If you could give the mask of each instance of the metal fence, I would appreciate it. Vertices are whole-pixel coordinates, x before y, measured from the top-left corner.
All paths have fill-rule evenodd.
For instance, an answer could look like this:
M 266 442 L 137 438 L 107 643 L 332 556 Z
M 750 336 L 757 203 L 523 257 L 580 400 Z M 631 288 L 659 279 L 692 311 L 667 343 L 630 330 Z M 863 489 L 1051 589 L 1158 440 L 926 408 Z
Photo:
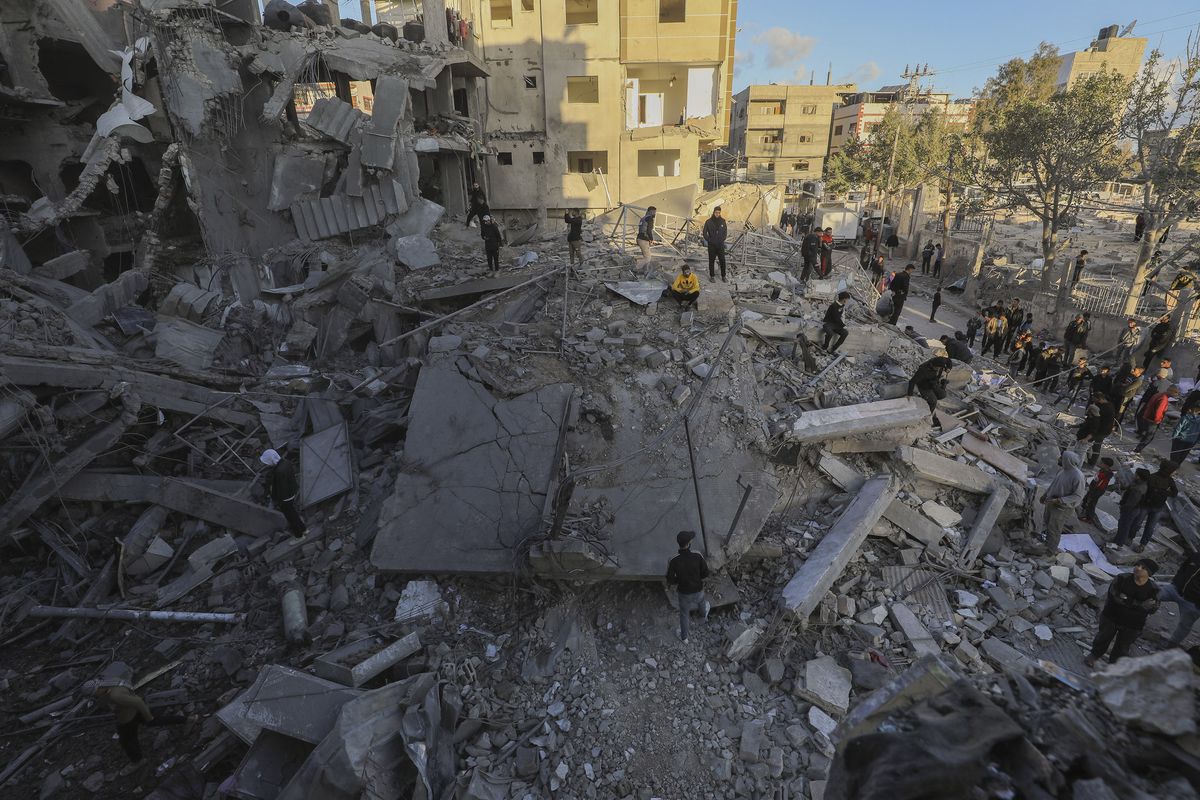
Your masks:
M 1071 296 L 1072 302 L 1078 310 L 1100 315 L 1123 316 L 1129 287 L 1121 283 L 1096 283 L 1081 282 L 1073 288 Z M 1139 299 L 1135 316 L 1146 319 L 1154 318 L 1171 309 L 1174 305 L 1177 293 L 1163 292 L 1153 287 Z
M 954 217 L 951 221 L 951 233 L 981 234 L 992 219 L 992 215 L 978 215 L 974 216 Z M 929 217 L 925 223 L 925 229 L 935 233 L 941 233 L 945 230 L 942 216 Z

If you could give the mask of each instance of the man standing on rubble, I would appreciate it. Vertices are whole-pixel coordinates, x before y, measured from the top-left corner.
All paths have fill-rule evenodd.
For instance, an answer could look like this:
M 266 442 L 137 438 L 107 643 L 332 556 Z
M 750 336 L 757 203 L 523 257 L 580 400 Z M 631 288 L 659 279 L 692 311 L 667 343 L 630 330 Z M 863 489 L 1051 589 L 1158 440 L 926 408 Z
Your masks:
M 705 223 L 702 230 L 702 240 L 707 248 L 710 281 L 715 281 L 715 262 L 719 262 L 722 283 L 727 281 L 726 270 L 726 258 L 725 247 L 727 236 L 727 223 L 722 217 L 721 206 L 716 206 L 710 217 Z
M 483 219 L 490 211 L 486 195 L 478 182 L 473 182 L 469 197 L 469 209 L 465 225 L 466 227 L 470 227 L 472 219 L 478 216 L 482 222 Z
M 1170 344 L 1171 336 L 1171 318 L 1169 314 L 1163 314 L 1159 319 L 1149 330 L 1147 348 L 1143 362 L 1143 368 L 1148 370 L 1151 362 L 1162 354 Z
M 307 527 L 297 508 L 297 502 L 299 487 L 295 469 L 289 461 L 283 459 L 275 449 L 268 449 L 261 454 L 260 462 L 268 467 L 265 478 L 268 496 L 287 521 L 292 535 L 299 537 L 306 533 Z
M 822 326 L 823 340 L 823 349 L 832 354 L 843 344 L 848 335 L 848 330 L 843 319 L 846 303 L 851 297 L 851 293 L 847 291 L 841 291 L 834 302 L 830 304 L 825 313 Z M 829 345 L 833 341 L 832 347 Z M 836 341 L 833 340 L 836 335 Z
M 1056 554 L 1064 527 L 1077 513 L 1078 507 L 1084 497 L 1086 489 L 1086 480 L 1080 468 L 1082 460 L 1079 454 L 1071 450 L 1065 450 L 1060 459 L 1061 467 L 1040 499 L 1041 503 L 1045 505 L 1043 518 L 1044 530 L 1044 545 L 1042 549 L 1044 553 Z
M 187 721 L 185 717 L 179 716 L 154 715 L 142 698 L 133 691 L 128 681 L 123 678 L 106 678 L 92 684 L 92 692 L 96 698 L 115 714 L 118 739 L 121 747 L 133 764 L 141 762 L 143 757 L 138 729 L 143 725 L 156 726 L 181 724 Z
M 1114 383 L 1113 390 L 1113 401 L 1116 408 L 1116 417 L 1118 422 L 1122 422 L 1129 407 L 1143 386 L 1144 380 L 1142 367 L 1136 366 L 1129 370 L 1127 374 L 1118 378 Z
M 1066 388 L 1063 394 L 1058 396 L 1055 401 L 1056 405 L 1063 397 L 1069 395 L 1067 406 L 1068 409 L 1072 407 L 1081 389 L 1086 385 L 1090 385 L 1093 378 L 1093 374 L 1088 366 L 1087 359 L 1081 357 L 1074 368 L 1068 373 L 1066 381 Z
M 656 240 L 655 229 L 656 206 L 650 206 L 639 222 L 636 238 L 637 245 L 642 253 L 642 265 L 648 274 L 651 261 L 651 246 Z
M 826 227 L 821 235 L 820 242 L 820 255 L 821 277 L 826 277 L 831 273 L 834 243 L 833 231 L 832 227 Z
M 1168 640 L 1169 647 L 1180 647 L 1189 634 L 1197 619 L 1200 619 L 1200 554 L 1185 549 L 1185 560 L 1180 566 L 1171 582 L 1160 587 L 1159 602 L 1173 602 L 1178 605 L 1179 622 Z
M 946 397 L 947 374 L 954 366 L 953 361 L 946 357 L 934 357 L 921 364 L 913 375 L 908 384 L 906 396 L 912 397 L 915 392 L 927 401 L 934 425 L 939 426 L 934 412 L 938 401 Z
M 818 264 L 821 257 L 821 251 L 822 245 L 820 232 L 814 229 L 808 232 L 804 237 L 801 244 L 801 253 L 803 265 L 800 281 L 807 281 L 814 270 L 818 270 Z
M 980 329 L 984 324 L 986 320 L 981 309 L 976 309 L 975 314 L 967 321 L 966 328 L 966 334 L 968 346 L 972 348 L 975 346 L 976 338 Z M 986 350 L 986 343 L 984 347 Z
M 1089 466 L 1094 466 L 1098 461 L 1104 439 L 1111 434 L 1116 424 L 1115 413 L 1110 397 L 1106 394 L 1098 392 L 1094 392 L 1090 403 L 1085 413 L 1085 417 L 1077 431 L 1077 443 L 1090 442 L 1091 446 L 1088 462 Z
M 1086 339 L 1090 329 L 1089 314 L 1085 313 L 1077 315 L 1064 331 L 1065 359 L 1068 364 L 1073 360 L 1077 349 L 1086 349 Z
M 1141 501 L 1135 512 L 1129 531 L 1131 538 L 1141 526 L 1143 530 L 1139 543 L 1133 547 L 1134 552 L 1141 553 L 1150 541 L 1160 518 L 1165 511 L 1168 500 L 1178 495 L 1178 487 L 1172 477 L 1179 465 L 1165 458 L 1160 464 L 1159 470 L 1146 478 L 1146 489 Z M 1126 542 L 1118 541 L 1118 546 L 1123 546 Z
M 503 233 L 490 215 L 484 214 L 480 228 L 481 238 L 484 242 L 488 268 L 492 272 L 498 272 L 500 268 L 500 248 L 504 241 Z
M 916 268 L 914 264 L 910 263 L 905 266 L 903 271 L 896 274 L 889 287 L 892 293 L 893 301 L 893 311 L 889 322 L 894 325 L 898 324 L 904 305 L 909 293 L 911 277 Z
M 1140 634 L 1148 617 L 1158 609 L 1160 588 L 1150 577 L 1159 569 L 1157 563 L 1148 557 L 1135 562 L 1132 572 L 1119 575 L 1109 584 L 1104 607 L 1099 617 L 1099 627 L 1090 652 L 1083 662 L 1090 670 L 1112 645 L 1108 663 L 1113 663 L 1127 655 L 1130 647 Z
M 582 253 L 582 245 L 583 241 L 582 232 L 583 216 L 575 209 L 570 209 L 564 213 L 564 221 L 568 227 L 567 241 L 569 250 L 570 265 L 574 265 L 578 262 L 581 266 L 583 262 Z
M 1136 418 L 1136 426 L 1139 437 L 1139 441 L 1132 452 L 1140 453 L 1153 441 L 1164 419 L 1170 399 L 1179 395 L 1178 387 L 1171 386 L 1165 391 L 1158 392 L 1151 396 L 1147 402 L 1139 408 Z
M 1134 352 L 1141 342 L 1141 330 L 1135 318 L 1129 318 L 1127 322 L 1127 328 L 1120 334 L 1114 354 L 1114 364 L 1119 368 L 1132 362 Z
M 700 612 L 703 619 L 708 620 L 710 605 L 705 596 L 703 582 L 709 573 L 705 558 L 689 549 L 696 534 L 692 531 L 680 531 L 677 536 L 678 553 L 669 562 L 666 578 L 668 585 L 677 586 L 677 597 L 680 620 L 680 639 L 684 642 L 688 642 L 690 615 L 693 610 Z

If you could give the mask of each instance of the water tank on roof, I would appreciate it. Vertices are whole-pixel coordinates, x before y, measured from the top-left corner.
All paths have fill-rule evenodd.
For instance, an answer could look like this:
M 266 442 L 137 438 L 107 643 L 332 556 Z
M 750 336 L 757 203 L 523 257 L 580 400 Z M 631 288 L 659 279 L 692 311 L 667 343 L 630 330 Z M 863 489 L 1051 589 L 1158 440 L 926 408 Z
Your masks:
M 397 41 L 399 35 L 396 26 L 386 23 L 378 23 L 371 28 L 372 32 L 382 38 L 388 39 L 393 42 Z
M 414 43 L 420 43 L 424 41 L 424 27 L 423 23 L 414 20 L 405 23 L 403 27 L 403 38 Z

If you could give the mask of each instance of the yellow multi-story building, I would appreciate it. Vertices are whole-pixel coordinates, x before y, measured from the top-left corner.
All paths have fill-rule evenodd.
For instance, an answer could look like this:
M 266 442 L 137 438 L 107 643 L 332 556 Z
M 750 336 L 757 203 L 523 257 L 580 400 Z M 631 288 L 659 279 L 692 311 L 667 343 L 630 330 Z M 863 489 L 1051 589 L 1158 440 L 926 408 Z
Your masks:
M 820 181 L 829 152 L 832 116 L 835 109 L 857 92 L 856 84 L 816 85 L 771 85 L 751 85 L 734 96 L 732 121 L 730 127 L 729 152 L 736 157 L 739 170 L 744 168 L 746 180 L 763 183 L 772 182 L 787 187 L 784 198 L 793 199 L 803 181 Z
M 1078 80 L 1098 73 L 1103 69 L 1120 74 L 1129 81 L 1140 71 L 1148 40 L 1144 38 L 1118 35 L 1119 26 L 1112 25 L 1100 30 L 1098 38 L 1086 49 L 1061 55 L 1057 84 L 1058 89 L 1065 89 Z
M 729 121 L 737 0 L 480 0 L 476 28 L 488 74 L 483 126 L 489 149 L 496 152 L 487 169 L 489 201 L 494 209 L 538 215 L 570 208 L 599 210 L 700 182 L 700 153 L 725 138 Z

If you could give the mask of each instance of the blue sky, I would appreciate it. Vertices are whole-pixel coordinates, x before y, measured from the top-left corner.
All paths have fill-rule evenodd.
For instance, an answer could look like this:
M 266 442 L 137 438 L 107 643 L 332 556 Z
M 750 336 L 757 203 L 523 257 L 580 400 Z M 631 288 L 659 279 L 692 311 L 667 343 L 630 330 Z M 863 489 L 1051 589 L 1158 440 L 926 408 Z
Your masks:
M 740 0 L 734 88 L 735 93 L 751 83 L 808 83 L 810 71 L 816 71 L 816 83 L 823 83 L 831 61 L 834 82 L 857 82 L 862 90 L 900 82 L 905 65 L 929 64 L 934 88 L 967 97 L 993 74 L 999 64 L 1015 56 L 1029 56 L 1043 40 L 1056 44 L 1061 52 L 1085 48 L 1102 27 L 1115 23 L 1123 28 L 1137 16 L 1138 22 L 1133 34 L 1149 38 L 1148 50 L 1158 47 L 1168 59 L 1183 54 L 1188 34 L 1200 24 L 1200 0 L 1142 0 L 1139 4 L 1109 0 L 1007 0 L 1001 4 L 976 0 L 922 0 L 914 2 L 804 3 L 793 0 Z

